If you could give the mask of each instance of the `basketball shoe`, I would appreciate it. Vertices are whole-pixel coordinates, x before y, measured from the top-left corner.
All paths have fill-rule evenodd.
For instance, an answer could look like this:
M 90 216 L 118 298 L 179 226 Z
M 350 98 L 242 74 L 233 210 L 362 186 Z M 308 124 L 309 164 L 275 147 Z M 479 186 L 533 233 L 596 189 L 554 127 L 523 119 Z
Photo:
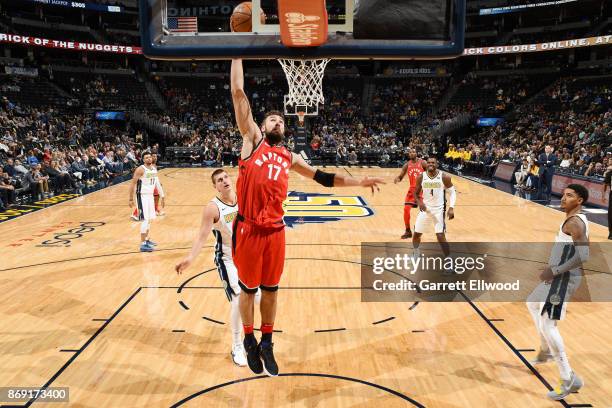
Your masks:
M 557 401 L 561 400 L 568 396 L 569 394 L 577 391 L 584 386 L 584 381 L 573 372 L 569 380 L 560 380 L 560 383 L 558 387 L 552 390 L 547 393 L 548 398 Z
M 267 344 L 263 342 L 259 344 L 259 353 L 263 362 L 263 370 L 267 376 L 277 376 L 279 371 L 278 366 L 275 360 L 273 352 L 273 343 L 267 343 Z
M 231 353 L 232 359 L 235 364 L 242 367 L 247 365 L 248 364 L 245 350 L 243 345 L 239 343 L 233 345 Z
M 243 343 L 246 352 L 247 358 L 247 362 L 250 369 L 256 374 L 260 374 L 264 371 L 262 362 L 260 358 L 260 353 L 258 345 L 256 340 L 249 340 L 246 336 Z

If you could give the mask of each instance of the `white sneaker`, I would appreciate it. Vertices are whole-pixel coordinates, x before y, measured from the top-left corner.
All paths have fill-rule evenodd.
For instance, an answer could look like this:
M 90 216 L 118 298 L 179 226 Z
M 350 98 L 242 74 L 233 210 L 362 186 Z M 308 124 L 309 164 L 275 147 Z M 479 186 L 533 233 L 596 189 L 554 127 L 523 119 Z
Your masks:
M 243 344 L 234 344 L 232 348 L 231 354 L 233 362 L 237 365 L 242 367 L 247 365 L 247 361 L 246 354 Z

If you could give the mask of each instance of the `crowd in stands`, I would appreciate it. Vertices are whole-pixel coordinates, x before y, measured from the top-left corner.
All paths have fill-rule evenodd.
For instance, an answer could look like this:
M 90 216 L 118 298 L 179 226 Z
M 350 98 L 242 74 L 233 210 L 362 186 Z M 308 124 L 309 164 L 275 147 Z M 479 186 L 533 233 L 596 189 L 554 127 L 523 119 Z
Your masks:
M 475 135 L 472 139 L 461 145 L 450 145 L 445 157 L 448 164 L 457 170 L 471 173 L 490 178 L 497 163 L 504 160 L 516 164 L 516 187 L 528 190 L 538 190 L 545 164 L 540 158 L 548 146 L 553 157 L 552 164 L 554 172 L 602 180 L 606 171 L 612 164 L 612 87 L 604 84 L 575 86 L 571 88 L 572 79 L 561 79 L 550 88 L 543 100 L 544 105 L 528 105 L 517 111 L 514 119 L 493 128 L 489 128 Z
M 547 145 L 554 150 L 556 171 L 587 177 L 601 178 L 609 165 L 609 147 L 612 136 L 612 90 L 606 78 L 593 82 L 564 78 L 552 83 L 535 80 L 531 77 L 491 78 L 468 75 L 455 85 L 458 90 L 444 109 L 438 109 L 437 104 L 451 84 L 446 77 L 375 81 L 369 102 L 363 96 L 364 84 L 355 79 L 330 81 L 325 88 L 326 103 L 322 105 L 318 116 L 308 119 L 306 131 L 309 137 L 309 155 L 314 163 L 395 166 L 403 164 L 408 146 L 416 148 L 424 155 L 445 156 L 447 164 L 456 170 L 491 177 L 501 160 L 515 162 L 517 169 L 516 185 L 522 188 L 537 188 L 540 171 L 539 156 Z M 2 98 L 0 115 L 0 191 L 1 207 L 12 205 L 21 199 L 40 198 L 65 191 L 76 191 L 98 182 L 109 183 L 112 179 L 133 169 L 138 164 L 143 145 L 142 135 L 129 125 L 123 128 L 105 125 L 94 120 L 92 114 L 59 112 L 44 106 L 34 107 Z M 226 79 L 207 78 L 205 87 L 189 78 L 183 79 L 157 78 L 156 82 L 169 109 L 164 113 L 141 111 L 150 133 L 154 133 L 167 153 L 174 147 L 194 147 L 186 162 L 205 166 L 236 165 L 240 152 L 242 139 L 235 125 L 229 85 Z M 281 107 L 286 84 L 283 77 L 247 77 L 247 88 L 256 120 L 269 110 Z M 116 83 L 98 75 L 85 82 L 70 80 L 69 92 L 91 102 L 90 106 L 105 105 L 104 99 L 96 99 L 97 95 L 122 97 Z M 466 140 L 447 147 L 442 145 L 442 135 L 471 124 L 477 116 L 493 111 L 502 115 L 511 113 L 504 124 L 478 131 Z M 287 118 L 289 148 L 294 149 L 295 121 Z M 538 97 L 527 106 L 520 105 L 537 93 Z M 19 86 L 19 80 L 3 86 Z M 134 116 L 131 123 L 140 123 Z
M 105 186 L 112 183 L 115 178 L 127 174 L 139 164 L 142 149 L 135 143 L 135 139 L 125 130 L 97 123 L 90 115 L 83 114 L 73 115 L 62 114 L 50 108 L 33 108 L 14 105 L 5 98 L 0 102 L 0 211 L 19 203 L 35 201 L 66 192 L 81 193 L 84 189 Z

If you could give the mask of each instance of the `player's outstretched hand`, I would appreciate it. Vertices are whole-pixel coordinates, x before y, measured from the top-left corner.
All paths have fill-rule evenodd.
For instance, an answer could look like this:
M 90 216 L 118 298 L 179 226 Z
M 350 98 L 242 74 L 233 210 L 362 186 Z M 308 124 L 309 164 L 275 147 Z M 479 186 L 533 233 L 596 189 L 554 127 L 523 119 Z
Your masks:
M 382 178 L 376 177 L 369 177 L 367 176 L 360 180 L 360 186 L 365 187 L 370 187 L 373 194 L 374 194 L 376 188 L 376 191 L 380 191 L 379 184 L 386 184 Z
M 454 210 L 453 208 L 449 208 L 448 211 L 448 219 L 450 220 L 454 219 Z
M 394 183 L 395 184 L 396 184 L 400 182 L 401 182 L 401 180 L 399 176 L 397 176 L 396 178 L 395 176 Z
M 175 266 L 175 270 L 179 275 L 191 265 L 192 261 L 191 256 L 190 258 L 189 256 L 185 258 Z

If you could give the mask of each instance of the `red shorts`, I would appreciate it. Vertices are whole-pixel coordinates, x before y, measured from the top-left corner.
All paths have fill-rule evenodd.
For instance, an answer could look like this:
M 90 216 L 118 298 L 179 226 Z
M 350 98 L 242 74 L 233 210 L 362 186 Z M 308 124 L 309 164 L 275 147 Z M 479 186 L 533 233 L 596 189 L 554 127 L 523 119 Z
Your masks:
M 238 219 L 233 223 L 232 252 L 233 260 L 238 272 L 239 284 L 242 290 L 248 293 L 255 293 L 258 287 L 264 290 L 277 291 L 284 266 L 285 254 L 285 229 L 264 229 Z
M 414 194 L 416 190 L 414 189 L 409 189 L 406 195 L 405 200 L 405 205 L 409 205 L 413 207 L 415 207 L 417 206 L 415 196 Z

